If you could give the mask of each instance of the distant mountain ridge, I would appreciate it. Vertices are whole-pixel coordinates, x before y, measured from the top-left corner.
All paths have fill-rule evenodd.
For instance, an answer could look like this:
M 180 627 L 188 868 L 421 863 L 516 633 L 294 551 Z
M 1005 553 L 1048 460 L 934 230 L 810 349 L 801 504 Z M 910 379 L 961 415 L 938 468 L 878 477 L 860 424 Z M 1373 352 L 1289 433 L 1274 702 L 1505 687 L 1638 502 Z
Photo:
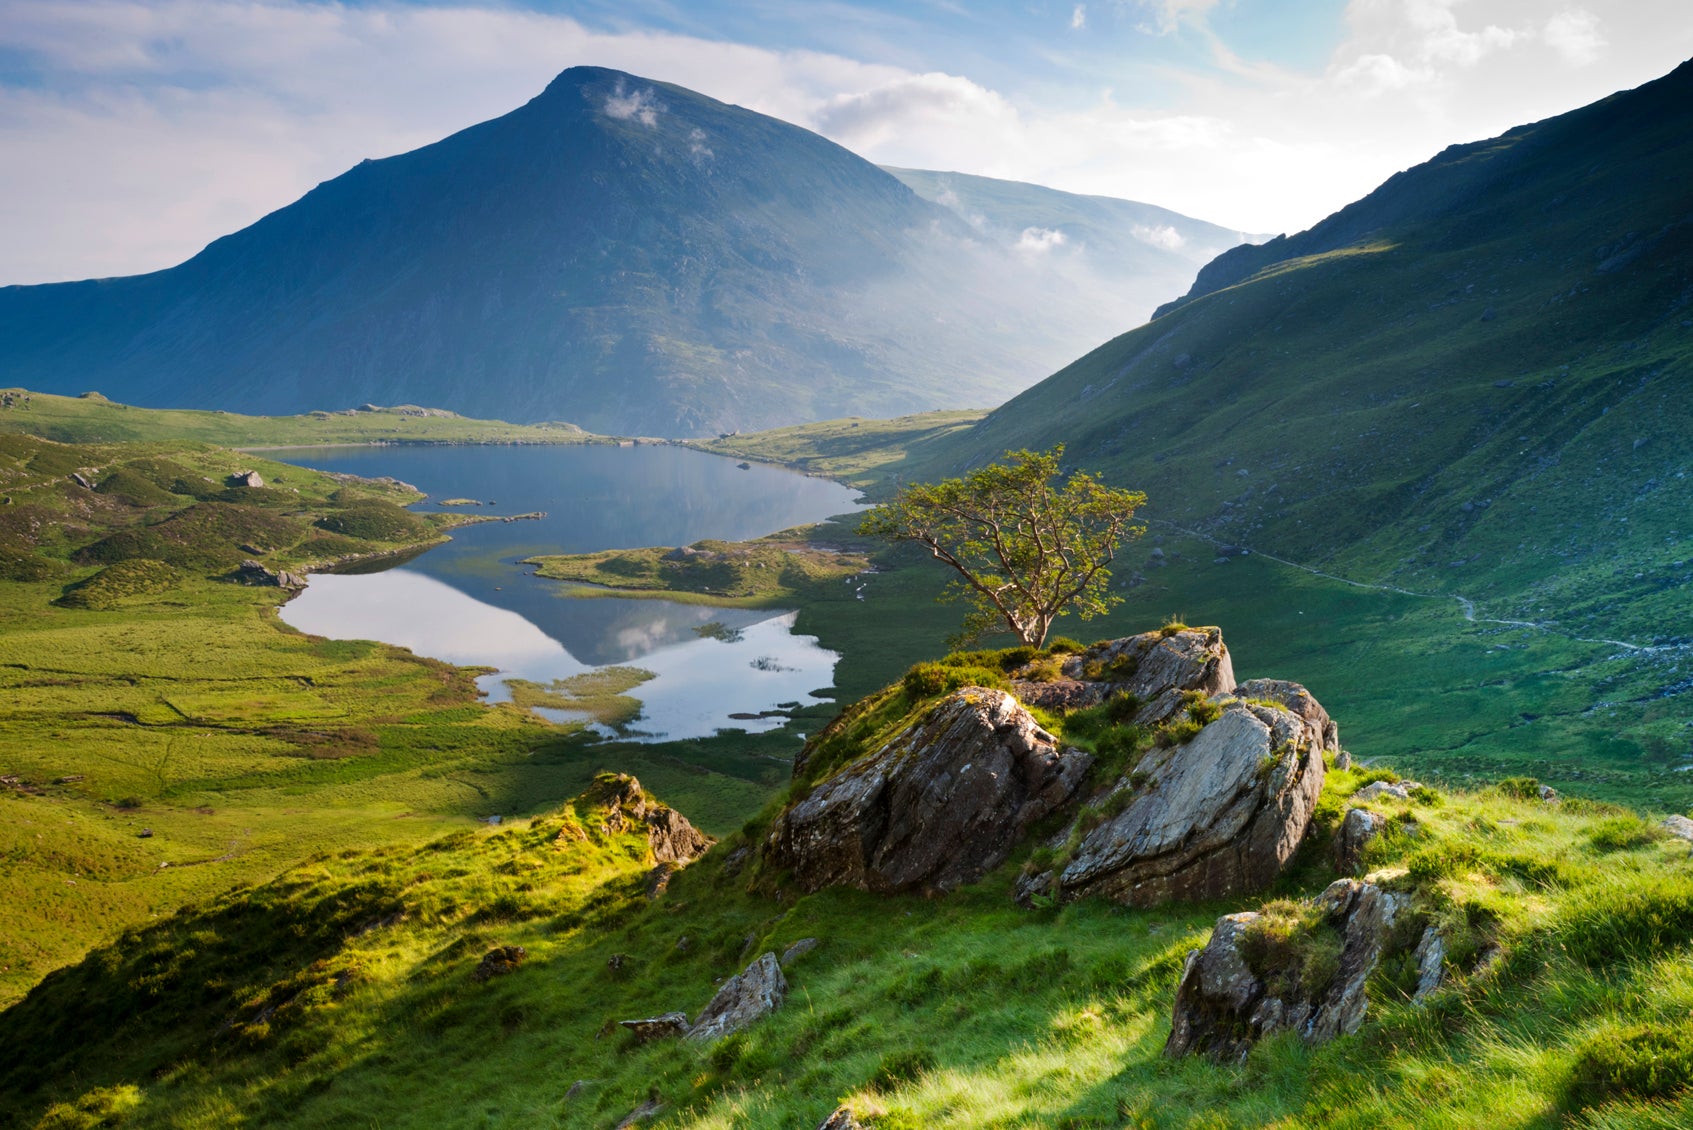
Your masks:
M 1123 324 L 1122 302 L 1085 279 L 979 236 L 967 223 L 859 157 L 811 132 L 674 86 L 596 67 L 568 69 L 526 106 L 410 153 L 361 164 L 174 268 L 136 277 L 0 289 L 0 381 L 66 394 L 93 388 L 126 402 L 280 413 L 372 403 L 425 403 L 479 416 L 521 420 L 566 419 L 602 433 L 693 435 L 848 414 L 896 415 L 925 407 L 994 404 Z M 1164 295 L 1185 284 L 1191 264 L 1162 263 Z
M 1693 643 L 1685 616 L 1693 579 L 1693 152 L 1693 62 L 1656 81 L 1487 141 L 1448 149 L 1303 233 L 1229 251 L 1202 270 L 1191 292 L 1152 322 L 1101 346 L 943 443 L 923 474 L 955 473 L 1012 449 L 1067 444 L 1065 460 L 1149 492 L 1148 516 L 1234 546 L 1247 546 L 1358 578 L 1422 592 L 1461 592 L 1510 620 L 1561 622 L 1577 633 L 1661 644 Z

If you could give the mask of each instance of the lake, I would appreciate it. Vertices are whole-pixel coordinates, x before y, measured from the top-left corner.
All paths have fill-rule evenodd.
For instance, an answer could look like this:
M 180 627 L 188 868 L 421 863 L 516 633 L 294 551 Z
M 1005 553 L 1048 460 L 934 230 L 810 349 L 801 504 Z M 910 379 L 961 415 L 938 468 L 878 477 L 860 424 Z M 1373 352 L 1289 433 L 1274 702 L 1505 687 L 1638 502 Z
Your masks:
M 704 538 L 745 540 L 855 509 L 857 493 L 832 482 L 757 463 L 742 470 L 734 461 L 678 447 L 646 445 L 624 448 L 595 445 L 550 447 L 471 446 L 298 448 L 265 453 L 277 461 L 369 477 L 393 476 L 430 494 L 416 509 L 508 516 L 544 510 L 545 519 L 477 524 L 452 531 L 452 541 L 393 567 L 362 574 L 313 574 L 309 587 L 281 609 L 282 619 L 302 631 L 333 638 L 377 639 L 456 664 L 494 666 L 500 673 L 477 680 L 492 702 L 510 698 L 504 680 L 513 677 L 544 683 L 606 665 L 638 665 L 656 676 L 630 692 L 644 706 L 634 734 L 652 740 L 703 736 L 729 726 L 754 731 L 779 727 L 783 717 L 730 718 L 775 710 L 831 685 L 836 657 L 811 638 L 792 634 L 792 611 L 731 609 L 659 600 L 568 597 L 566 584 L 533 577 L 524 557 L 659 545 L 686 545 Z M 440 499 L 476 499 L 480 506 L 442 508 Z

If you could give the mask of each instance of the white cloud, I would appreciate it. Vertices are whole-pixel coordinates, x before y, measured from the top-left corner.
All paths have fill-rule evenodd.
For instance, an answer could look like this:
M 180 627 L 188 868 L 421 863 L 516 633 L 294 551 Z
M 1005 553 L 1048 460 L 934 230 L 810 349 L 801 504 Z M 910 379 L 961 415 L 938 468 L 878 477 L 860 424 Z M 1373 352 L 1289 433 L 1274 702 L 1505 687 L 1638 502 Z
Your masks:
M 1138 0 L 1140 7 L 1148 12 L 1150 22 L 1142 25 L 1144 30 L 1161 35 L 1173 34 L 1185 24 L 1203 24 L 1205 16 L 1217 6 L 1218 0 Z
M 1067 235 L 1061 230 L 1036 227 L 1028 227 L 1023 230 L 1015 246 L 1016 250 L 1027 253 L 1043 254 L 1068 243 Z
M 1131 230 L 1132 235 L 1143 242 L 1171 251 L 1180 250 L 1187 241 L 1172 225 L 1135 225 Z
M 1324 66 L 1304 73 L 1230 55 L 1209 27 L 1216 0 L 1121 0 L 1124 8 L 1166 34 L 1194 27 L 1209 37 L 1213 65 L 1125 63 L 1125 91 L 1157 73 L 1157 102 L 1095 90 L 997 87 L 973 75 L 643 30 L 595 31 L 569 18 L 509 7 L 366 6 L 269 0 L 0 0 L 0 51 L 48 77 L 41 86 L 0 86 L 0 284 L 151 270 L 174 263 L 364 159 L 408 150 L 522 105 L 565 67 L 592 63 L 670 82 L 817 130 L 879 163 L 956 170 L 1156 203 L 1249 232 L 1304 227 L 1455 141 L 1471 140 L 1572 108 L 1666 71 L 1693 51 L 1693 26 L 1680 15 L 1684 0 L 1620 0 L 1604 7 L 1604 26 L 1574 0 L 1349 0 L 1342 39 Z M 663 108 L 628 92 L 630 121 Z M 709 160 L 711 138 L 689 139 L 695 160 Z
M 1577 66 L 1590 65 L 1599 59 L 1607 43 L 1600 31 L 1600 21 L 1594 14 L 1582 9 L 1567 9 L 1550 17 L 1543 31 L 1543 39 L 1566 61 Z
M 613 92 L 606 97 L 603 108 L 606 115 L 617 120 L 635 120 L 650 128 L 656 128 L 658 114 L 666 108 L 658 102 L 650 87 L 627 91 L 623 82 L 619 80 Z
M 1087 18 L 1086 5 L 1082 3 L 1077 3 L 1072 12 L 1069 26 L 1073 30 L 1081 30 L 1087 27 Z

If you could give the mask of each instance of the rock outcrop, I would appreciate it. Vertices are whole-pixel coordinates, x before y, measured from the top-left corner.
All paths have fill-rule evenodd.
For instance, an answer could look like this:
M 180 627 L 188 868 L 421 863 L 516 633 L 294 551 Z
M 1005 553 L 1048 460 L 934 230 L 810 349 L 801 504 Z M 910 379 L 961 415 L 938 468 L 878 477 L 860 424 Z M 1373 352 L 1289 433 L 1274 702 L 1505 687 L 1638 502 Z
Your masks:
M 1364 848 L 1385 828 L 1386 818 L 1363 808 L 1354 807 L 1347 810 L 1335 837 L 1333 848 L 1334 865 L 1337 872 L 1344 876 L 1356 875 L 1361 871 Z
M 1020 878 L 1016 894 L 1025 903 L 1040 897 L 1062 899 L 1096 895 L 1143 907 L 1171 900 L 1198 900 L 1263 889 L 1274 879 L 1298 847 L 1308 827 L 1324 778 L 1323 729 L 1285 708 L 1222 698 L 1218 715 L 1186 743 L 1151 750 L 1117 790 L 1130 790 L 1119 811 L 1088 831 L 1070 855 L 1051 870 L 1033 872 Z
M 1306 688 L 1297 683 L 1284 680 L 1259 678 L 1236 684 L 1232 692 L 1237 698 L 1273 702 L 1285 707 L 1304 721 L 1313 740 L 1318 740 L 1323 751 L 1340 752 L 1338 726 Z
M 1342 878 L 1329 886 L 1314 902 L 1322 921 L 1295 939 L 1301 944 L 1280 947 L 1256 944 L 1262 916 L 1248 911 L 1219 918 L 1209 944 L 1189 954 L 1176 996 L 1166 1055 L 1203 1054 L 1220 1061 L 1241 1061 L 1258 1040 L 1281 1031 L 1294 1031 L 1312 1045 L 1357 1031 L 1368 1009 L 1364 983 L 1383 955 L 1395 920 L 1407 898 L 1366 882 Z M 1312 947 L 1326 946 L 1325 960 L 1311 960 Z M 1328 933 L 1326 938 L 1312 937 L 1317 930 Z
M 595 804 L 604 807 L 601 830 L 607 834 L 620 834 L 639 824 L 644 825 L 654 864 L 673 864 L 672 870 L 688 864 L 708 850 L 716 841 L 698 830 L 680 813 L 656 800 L 646 793 L 636 778 L 627 774 L 603 773 L 597 777 L 587 796 Z
M 229 475 L 226 480 L 227 486 L 239 488 L 259 488 L 265 485 L 264 481 L 257 471 L 251 470 L 242 470 Z
M 279 587 L 291 590 L 302 590 L 309 584 L 305 575 L 273 570 L 257 561 L 249 559 L 243 561 L 233 574 L 233 579 L 244 585 L 263 587 Z
M 821 782 L 808 796 L 777 819 L 766 842 L 766 856 L 807 891 L 843 884 L 874 891 L 945 891 L 975 880 L 1003 862 L 1031 824 L 1071 803 L 1093 759 L 1087 752 L 1062 748 L 1009 693 L 967 686 L 949 696 L 882 748 Z
M 1218 628 L 1189 629 L 1157 631 L 1097 644 L 1062 661 L 1057 678 L 1036 678 L 1038 663 L 1013 673 L 1013 689 L 1022 702 L 1051 709 L 1073 709 L 1095 705 L 1121 692 L 1135 696 L 1142 704 L 1131 721 L 1148 726 L 1167 720 L 1180 710 L 1184 692 L 1197 691 L 1209 696 L 1234 690 L 1235 680 L 1230 656 Z
M 686 1034 L 687 1039 L 695 1041 L 715 1040 L 747 1027 L 780 1007 L 788 994 L 788 986 L 774 952 L 767 952 L 754 961 L 740 974 L 725 982 Z

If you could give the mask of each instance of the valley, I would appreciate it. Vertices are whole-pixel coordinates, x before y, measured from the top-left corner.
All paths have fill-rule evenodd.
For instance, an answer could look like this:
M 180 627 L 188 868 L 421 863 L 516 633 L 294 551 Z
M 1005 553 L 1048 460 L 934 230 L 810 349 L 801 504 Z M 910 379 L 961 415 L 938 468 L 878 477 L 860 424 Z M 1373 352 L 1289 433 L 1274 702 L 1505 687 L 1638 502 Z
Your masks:
M 1305 231 L 1267 239 L 1143 203 L 867 160 L 816 131 L 624 70 L 573 65 L 519 110 L 347 171 L 177 266 L 141 276 L 0 288 L 0 482 L 0 1128 L 414 1126 L 933 1128 L 1509 1127 L 1513 1130 L 1664 1130 L 1693 1123 L 1693 630 L 1693 225 L 1693 62 L 1659 79 L 1420 162 Z M 922 495 L 1024 593 L 1102 553 L 1115 606 L 1038 636 L 961 636 L 945 553 L 910 534 L 860 532 L 868 507 Z M 1148 495 L 1123 543 L 1077 549 L 1076 474 Z M 979 486 L 1009 455 L 1050 451 L 1057 471 L 1024 511 Z M 831 101 L 837 122 L 884 104 Z

